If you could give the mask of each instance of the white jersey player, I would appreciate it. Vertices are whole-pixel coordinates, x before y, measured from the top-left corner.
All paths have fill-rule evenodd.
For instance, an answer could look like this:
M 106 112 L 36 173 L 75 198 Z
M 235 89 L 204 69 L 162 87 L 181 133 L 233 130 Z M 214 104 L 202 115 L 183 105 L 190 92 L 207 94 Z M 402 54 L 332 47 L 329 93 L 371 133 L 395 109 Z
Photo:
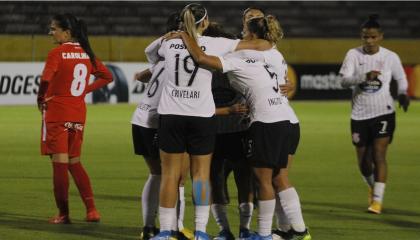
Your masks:
M 377 20 L 378 15 L 372 15 L 361 27 L 362 46 L 348 51 L 341 68 L 340 73 L 343 78 L 342 83 L 342 87 L 353 87 L 353 92 L 351 122 L 352 141 L 355 146 L 359 163 L 359 168 L 363 176 L 369 187 L 369 212 L 379 214 L 382 210 L 382 204 L 385 186 L 387 179 L 387 165 L 385 157 L 388 145 L 391 143 L 395 127 L 395 111 L 393 99 L 390 93 L 390 83 L 392 78 L 398 81 L 398 97 L 400 105 L 406 112 L 409 104 L 409 100 L 407 96 L 407 80 L 400 60 L 397 54 L 378 45 L 383 38 L 383 32 Z
M 165 75 L 166 79 L 158 109 L 160 119 L 158 132 L 160 153 L 162 162 L 162 180 L 160 192 L 160 199 L 159 216 L 161 231 L 155 239 L 168 238 L 173 230 L 172 223 L 173 219 L 176 215 L 176 208 L 177 184 L 179 180 L 182 164 L 180 159 L 184 151 L 190 154 L 193 191 L 193 200 L 195 207 L 195 239 L 209 239 L 206 230 L 210 207 L 210 184 L 209 180 L 211 157 L 213 151 L 216 131 L 215 112 L 215 107 L 211 90 L 211 83 L 212 77 L 211 72 L 197 65 L 189 54 L 181 40 L 170 40 L 163 43 L 158 51 L 159 55 L 165 59 Z M 204 37 L 200 35 L 206 29 L 209 23 L 206 9 L 199 4 L 188 4 L 180 14 L 183 27 L 201 46 L 204 50 L 213 54 L 223 55 L 241 47 L 247 47 L 248 42 L 240 44 L 238 40 Z M 150 53 L 157 52 L 153 49 L 148 49 Z M 149 56 L 148 59 L 157 59 Z
M 279 93 L 279 76 L 283 76 L 284 81 L 285 65 L 282 56 L 274 49 L 263 53 L 263 58 L 271 63 L 256 60 L 254 51 L 240 51 L 223 57 L 207 56 L 192 39 L 186 33 L 179 33 L 193 57 L 199 64 L 227 72 L 233 86 L 244 94 L 250 109 L 251 123 L 249 134 L 249 158 L 260 187 L 258 194 L 259 203 L 258 228 L 258 238 L 271 239 L 271 231 L 272 219 L 275 206 L 275 193 L 272 183 L 273 174 L 276 170 L 286 167 L 289 147 L 288 139 L 290 130 L 290 120 L 287 98 Z M 249 39 L 265 39 L 274 44 L 280 37 L 278 23 L 273 16 L 250 19 L 247 29 Z M 295 190 L 288 186 L 283 197 L 289 206 L 297 209 L 290 211 L 288 217 L 294 218 L 295 229 L 290 233 L 311 238 L 304 224 L 300 208 L 299 199 Z

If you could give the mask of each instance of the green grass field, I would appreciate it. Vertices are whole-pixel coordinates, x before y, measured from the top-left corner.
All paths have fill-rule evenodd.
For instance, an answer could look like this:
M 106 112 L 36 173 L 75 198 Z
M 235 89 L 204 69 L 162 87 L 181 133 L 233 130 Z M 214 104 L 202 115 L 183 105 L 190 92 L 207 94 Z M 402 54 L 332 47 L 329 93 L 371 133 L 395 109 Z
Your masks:
M 130 120 L 134 105 L 94 105 L 88 107 L 88 117 L 82 159 L 91 177 L 98 207 L 102 215 L 102 222 L 98 224 L 89 224 L 84 222 L 84 208 L 73 182 L 70 189 L 70 205 L 73 224 L 61 226 L 49 225 L 46 220 L 56 212 L 52 191 L 51 168 L 49 159 L 39 155 L 40 115 L 34 106 L 0 106 L 0 240 L 29 239 L 113 239 L 117 240 L 136 239 L 139 235 L 141 223 L 140 192 L 148 173 L 146 166 L 142 158 L 135 156 L 132 149 Z M 394 142 L 388 151 L 389 179 L 386 190 L 383 215 L 374 215 L 366 213 L 367 205 L 367 188 L 361 178 L 356 165 L 355 153 L 350 141 L 349 126 L 350 102 L 317 102 L 295 101 L 293 105 L 301 121 L 301 141 L 291 174 L 292 181 L 300 194 L 305 220 L 314 239 L 323 240 L 420 240 L 420 102 L 413 102 L 408 113 L 397 110 L 397 127 L 394 137 Z M 235 234 L 237 234 L 238 222 L 236 202 L 233 198 L 229 211 L 231 223 Z M 186 226 L 191 228 L 193 211 L 190 198 L 191 194 L 187 190 L 187 199 Z M 213 235 L 219 231 L 211 217 L 208 227 L 208 232 Z M 236 198 L 236 192 L 232 186 L 231 197 Z M 192 187 L 190 181 L 186 188 Z

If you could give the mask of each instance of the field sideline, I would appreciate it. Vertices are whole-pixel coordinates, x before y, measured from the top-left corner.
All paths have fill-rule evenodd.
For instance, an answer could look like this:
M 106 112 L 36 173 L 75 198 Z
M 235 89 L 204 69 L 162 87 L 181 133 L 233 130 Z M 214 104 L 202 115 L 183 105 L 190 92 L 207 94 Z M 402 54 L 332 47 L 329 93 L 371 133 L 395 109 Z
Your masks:
M 141 188 L 147 176 L 147 169 L 143 160 L 133 154 L 131 139 L 131 128 L 130 121 L 135 105 L 92 105 L 88 107 L 88 120 L 86 128 L 82 160 L 90 175 L 96 198 L 97 206 L 102 215 L 102 222 L 98 224 L 89 224 L 84 222 L 84 206 L 72 181 L 70 189 L 70 208 L 73 224 L 61 226 L 48 225 L 47 218 L 57 213 L 52 192 L 51 167 L 48 158 L 39 155 L 40 115 L 35 106 L 0 106 L 0 240 L 31 239 L 53 240 L 90 239 L 113 239 L 118 240 L 135 239 L 139 236 L 141 223 L 140 204 L 140 196 Z M 420 240 L 420 157 L 420 102 L 413 101 L 407 114 L 397 109 L 397 126 L 393 143 L 388 150 L 389 180 L 385 193 L 384 210 L 382 215 L 367 214 L 367 188 L 363 182 L 356 165 L 355 153 L 350 141 L 349 124 L 350 103 L 346 101 L 295 101 L 293 105 L 301 122 L 301 140 L 291 174 L 291 178 L 300 195 L 304 217 L 314 240 Z M 235 236 L 238 230 L 236 193 L 233 187 L 231 193 L 230 220 Z M 192 229 L 191 182 L 187 183 L 187 208 L 185 225 Z M 212 216 L 209 221 L 208 232 L 213 235 L 219 231 Z

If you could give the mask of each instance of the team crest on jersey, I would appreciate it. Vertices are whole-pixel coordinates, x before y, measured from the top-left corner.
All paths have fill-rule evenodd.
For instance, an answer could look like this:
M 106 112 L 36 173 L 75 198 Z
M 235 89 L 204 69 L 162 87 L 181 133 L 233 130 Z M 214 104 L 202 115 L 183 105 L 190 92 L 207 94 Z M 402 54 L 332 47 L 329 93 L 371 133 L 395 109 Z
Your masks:
M 376 77 L 376 79 L 363 82 L 364 83 L 359 84 L 359 88 L 363 91 L 368 93 L 372 93 L 376 92 L 380 90 L 382 86 L 382 82 L 378 79 Z
M 358 133 L 353 133 L 352 135 L 352 139 L 354 143 L 356 143 L 360 142 L 360 134 Z

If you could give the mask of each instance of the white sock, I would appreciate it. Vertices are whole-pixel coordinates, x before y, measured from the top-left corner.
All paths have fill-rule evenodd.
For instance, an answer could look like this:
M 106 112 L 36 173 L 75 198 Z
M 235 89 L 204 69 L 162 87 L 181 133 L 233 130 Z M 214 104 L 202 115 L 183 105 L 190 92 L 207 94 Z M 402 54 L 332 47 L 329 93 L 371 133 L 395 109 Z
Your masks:
M 293 229 L 298 232 L 302 232 L 306 230 L 306 227 L 303 219 L 300 202 L 299 197 L 295 189 L 295 188 L 292 187 L 278 193 L 279 199 L 280 197 L 280 202 L 285 214 L 289 220 L 291 224 Z
M 172 224 L 171 229 L 176 231 L 179 230 L 178 227 L 178 209 L 179 211 L 178 203 L 179 205 L 178 200 L 175 207 L 176 213 L 175 218 L 172 219 Z
M 254 206 L 252 202 L 245 202 L 247 203 L 242 203 L 239 205 L 240 219 L 240 228 L 250 229 L 250 223 L 251 223 Z
M 178 208 L 178 219 L 177 221 L 178 229 L 181 230 L 184 228 L 183 221 L 184 221 L 185 203 L 185 193 L 184 186 L 180 186 L 179 188 L 179 192 L 178 197 L 179 195 Z
M 377 201 L 377 202 L 381 203 L 383 202 L 383 198 L 385 187 L 385 183 L 380 182 L 376 182 L 374 183 L 373 194 L 373 201 Z
M 276 195 L 276 203 L 275 210 L 277 222 L 277 229 L 282 230 L 280 231 L 286 232 L 290 230 L 291 229 L 291 225 L 289 220 L 284 211 L 281 205 L 280 200 L 278 195 Z
M 151 227 L 155 226 L 155 222 L 158 209 L 159 205 L 159 191 L 161 179 L 161 175 L 152 175 L 150 174 L 143 188 L 142 193 L 141 201 L 142 203 L 142 210 L 143 222 L 144 226 L 148 226 Z
M 374 186 L 374 175 L 372 174 L 368 176 L 366 176 L 362 175 L 363 179 L 369 186 L 369 187 L 373 188 Z
M 159 215 L 160 227 L 160 231 L 171 231 L 176 229 L 173 229 L 173 224 L 176 218 L 176 208 L 169 208 L 159 207 Z
M 221 230 L 228 229 L 226 230 L 230 229 L 229 223 L 227 217 L 226 205 L 222 204 L 211 204 L 211 210 L 212 214 L 215 219 L 216 222 L 220 229 Z
M 275 199 L 273 199 L 271 200 L 258 201 L 259 206 L 258 204 L 259 209 L 257 221 L 258 223 L 258 234 L 261 236 L 266 236 L 271 235 L 271 230 L 273 214 L 275 209 Z
M 198 231 L 206 232 L 206 227 L 208 222 L 209 216 L 210 206 L 208 205 L 195 205 L 195 230 Z

